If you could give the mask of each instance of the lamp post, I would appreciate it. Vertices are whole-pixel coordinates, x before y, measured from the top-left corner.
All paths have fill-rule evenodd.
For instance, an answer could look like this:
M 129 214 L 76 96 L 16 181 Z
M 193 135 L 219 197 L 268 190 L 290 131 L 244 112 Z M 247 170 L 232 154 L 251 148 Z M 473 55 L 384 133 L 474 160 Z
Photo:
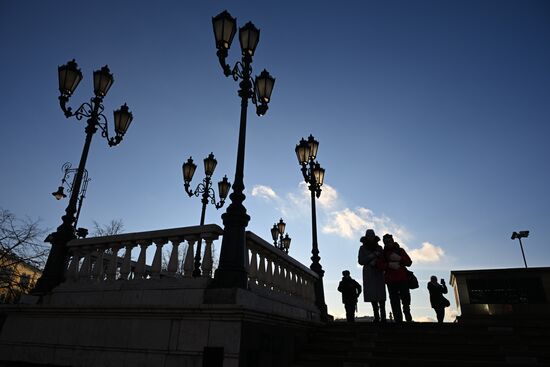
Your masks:
M 193 177 L 196 167 L 191 156 L 183 165 L 182 168 L 183 173 L 185 190 L 189 197 L 202 195 L 202 208 L 201 212 L 200 225 L 203 227 L 205 220 L 206 205 L 210 202 L 218 209 L 223 206 L 231 185 L 225 175 L 222 181 L 218 181 L 218 190 L 220 201 L 216 203 L 216 197 L 214 189 L 212 187 L 212 182 L 211 178 L 217 165 L 217 161 L 212 152 L 204 160 L 204 165 L 205 177 L 201 183 L 199 183 L 194 191 L 190 189 L 190 183 Z M 199 241 L 195 254 L 193 276 L 198 278 L 201 274 L 201 249 L 202 241 Z
M 511 237 L 512 240 L 517 239 L 519 240 L 521 250 L 525 266 L 525 268 L 529 267 L 527 265 L 523 247 L 522 244 L 521 238 L 527 238 L 529 235 L 529 231 L 520 231 L 518 232 L 513 232 L 512 236 Z
M 315 284 L 315 292 L 316 304 L 319 308 L 321 312 L 321 318 L 326 321 L 328 318 L 328 313 L 324 295 L 323 280 L 324 271 L 321 266 L 320 261 L 317 237 L 316 210 L 316 198 L 319 198 L 321 194 L 321 189 L 324 179 L 325 171 L 316 160 L 319 143 L 311 134 L 307 141 L 302 138 L 296 147 L 295 150 L 304 180 L 308 185 L 311 195 L 312 221 L 312 253 L 310 269 L 314 271 L 319 276 L 319 280 Z
M 274 246 L 280 250 L 288 254 L 291 240 L 287 232 L 285 236 L 285 232 L 286 224 L 281 217 L 279 222 L 274 224 L 270 231 L 274 242 Z
M 265 69 L 256 77 L 252 79 L 252 59 L 259 41 L 260 31 L 250 21 L 239 29 L 239 36 L 242 58 L 231 68 L 226 61 L 231 44 L 236 32 L 236 20 L 226 10 L 212 19 L 218 58 L 226 78 L 230 76 L 236 81 L 240 80 L 238 94 L 241 100 L 240 122 L 235 177 L 233 187 L 233 191 L 230 196 L 231 203 L 222 217 L 224 227 L 224 231 L 219 260 L 219 266 L 215 273 L 214 287 L 225 288 L 247 288 L 247 282 L 245 234 L 246 227 L 250 219 L 243 204 L 245 199 L 244 190 L 244 171 L 246 127 L 248 102 L 249 98 L 256 107 L 256 113 L 260 116 L 267 112 L 275 80 Z
M 114 111 L 114 123 L 115 137 L 109 137 L 107 118 L 103 113 L 104 109 L 103 100 L 113 83 L 114 79 L 107 66 L 93 72 L 94 95 L 89 102 L 84 102 L 74 111 L 66 105 L 82 79 L 82 73 L 74 59 L 65 65 L 58 67 L 59 87 L 60 94 L 59 98 L 60 106 L 66 117 L 74 117 L 78 120 L 85 118 L 87 122 L 85 130 L 86 137 L 78 168 L 74 178 L 69 202 L 62 220 L 62 224 L 57 229 L 49 238 L 52 246 L 42 275 L 33 291 L 34 294 L 42 294 L 49 291 L 63 281 L 66 260 L 68 252 L 67 243 L 76 237 L 74 227 L 76 217 L 78 197 L 82 186 L 85 173 L 85 167 L 92 138 L 96 131 L 101 128 L 101 136 L 107 139 L 109 146 L 114 146 L 120 143 L 132 121 L 133 117 L 126 104 Z
M 73 168 L 70 162 L 66 162 L 62 167 L 62 171 L 65 173 L 62 179 L 61 186 L 59 186 L 57 191 L 51 194 L 58 200 L 64 199 L 67 196 L 64 192 L 64 188 L 67 187 L 67 191 L 70 195 L 73 189 L 74 183 L 74 174 L 77 173 L 77 169 Z M 79 193 L 78 201 L 77 206 L 77 210 L 74 222 L 73 227 L 76 231 L 78 221 L 82 206 L 82 204 L 86 194 L 89 181 L 91 180 L 88 176 L 88 172 L 85 168 L 84 171 L 82 181 L 82 186 Z M 69 181 L 73 176 L 73 181 L 71 184 Z M 83 233 L 82 229 L 79 233 Z

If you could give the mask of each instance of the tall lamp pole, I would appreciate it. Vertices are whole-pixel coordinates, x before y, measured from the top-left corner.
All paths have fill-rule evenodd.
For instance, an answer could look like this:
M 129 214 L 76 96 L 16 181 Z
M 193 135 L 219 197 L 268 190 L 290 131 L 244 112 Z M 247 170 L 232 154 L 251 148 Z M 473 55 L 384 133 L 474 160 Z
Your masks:
M 522 244 L 521 238 L 527 238 L 529 235 L 529 231 L 520 231 L 518 232 L 513 232 L 511 239 L 514 240 L 514 239 L 518 239 L 519 241 L 522 254 L 525 266 L 525 268 L 529 267 L 527 265 L 523 247 Z
M 220 201 L 216 203 L 216 197 L 214 189 L 212 187 L 212 182 L 211 178 L 217 165 L 217 161 L 212 152 L 210 155 L 204 159 L 204 165 L 205 177 L 202 182 L 198 184 L 195 190 L 190 190 L 190 184 L 197 166 L 193 162 L 192 156 L 183 164 L 182 169 L 183 173 L 185 190 L 189 197 L 202 195 L 202 208 L 201 212 L 200 225 L 203 226 L 205 221 L 206 206 L 210 201 L 219 210 L 224 204 L 230 188 L 231 186 L 226 175 L 222 180 L 218 182 L 218 190 Z M 193 276 L 197 277 L 201 276 L 201 253 L 202 241 L 199 240 L 195 255 L 194 264 Z
M 244 190 L 244 169 L 247 111 L 249 98 L 256 107 L 256 113 L 260 116 L 267 112 L 275 80 L 265 69 L 256 77 L 252 79 L 252 59 L 259 41 L 260 31 L 250 21 L 239 29 L 239 39 L 241 48 L 242 58 L 231 68 L 226 61 L 231 44 L 236 32 L 236 20 L 226 10 L 212 18 L 218 58 L 226 78 L 230 76 L 236 81 L 240 80 L 238 94 L 241 99 L 241 107 L 236 169 L 233 190 L 230 196 L 231 203 L 222 217 L 224 227 L 224 231 L 219 260 L 219 265 L 215 273 L 214 287 L 225 288 L 247 288 L 247 283 L 245 231 L 250 219 L 243 204 L 245 199 Z
M 321 189 L 324 179 L 325 171 L 316 160 L 319 143 L 311 134 L 307 141 L 302 138 L 296 147 L 295 150 L 304 180 L 308 185 L 311 195 L 312 221 L 312 253 L 310 269 L 314 271 L 320 277 L 315 284 L 315 294 L 316 304 L 320 310 L 322 320 L 328 321 L 328 313 L 324 295 L 323 281 L 324 271 L 321 266 L 317 239 L 316 206 L 316 198 L 319 198 L 321 194 Z
M 74 175 L 77 171 L 77 169 L 73 168 L 70 162 L 66 162 L 62 167 L 62 171 L 65 173 L 62 179 L 61 186 L 59 186 L 57 191 L 51 194 L 58 200 L 66 198 L 64 191 L 65 185 L 67 188 L 69 193 L 72 193 L 74 182 L 72 183 L 69 182 L 71 175 Z M 84 198 L 86 197 L 87 187 L 90 180 L 92 180 L 88 176 L 88 171 L 84 169 L 82 184 L 79 194 L 78 202 L 77 206 L 77 210 L 73 227 L 76 230 Z
M 71 196 L 60 226 L 48 238 L 52 246 L 42 275 L 33 291 L 34 294 L 43 294 L 50 291 L 64 280 L 64 273 L 68 252 L 67 243 L 71 240 L 76 238 L 74 227 L 76 217 L 78 197 L 83 181 L 88 154 L 93 135 L 100 129 L 102 137 L 106 138 L 109 146 L 114 146 L 120 143 L 132 121 L 133 117 L 126 104 L 119 109 L 114 111 L 114 122 L 115 136 L 110 138 L 108 130 L 107 119 L 104 113 L 103 99 L 112 85 L 114 80 L 107 66 L 93 72 L 94 95 L 89 102 L 82 103 L 73 113 L 72 108 L 67 106 L 68 101 L 82 79 L 82 73 L 73 59 L 65 65 L 58 67 L 59 87 L 60 94 L 59 99 L 61 108 L 67 118 L 74 117 L 78 120 L 85 118 L 87 122 L 85 130 L 86 136 L 80 162 L 72 186 Z

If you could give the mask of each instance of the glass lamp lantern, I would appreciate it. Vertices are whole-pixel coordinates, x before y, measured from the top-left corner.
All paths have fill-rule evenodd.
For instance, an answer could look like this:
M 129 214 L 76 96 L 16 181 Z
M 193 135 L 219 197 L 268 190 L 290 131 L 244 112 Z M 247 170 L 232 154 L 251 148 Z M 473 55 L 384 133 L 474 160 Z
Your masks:
M 217 49 L 225 50 L 229 50 L 235 34 L 236 32 L 236 18 L 233 18 L 226 10 L 211 19 L 212 21 L 216 44 Z
M 133 119 L 133 116 L 128 107 L 126 103 L 118 109 L 114 111 L 114 120 L 115 130 L 116 134 L 120 136 L 124 136 Z
M 75 60 L 73 59 L 66 64 L 58 67 L 59 90 L 62 95 L 67 97 L 71 96 L 76 89 L 83 77 L 80 69 L 78 69 L 78 66 Z
M 239 29 L 239 37 L 242 53 L 243 55 L 248 56 L 253 56 L 256 48 L 259 42 L 260 30 L 255 27 L 253 23 L 249 22 Z
M 274 85 L 276 79 L 272 77 L 267 70 L 264 69 L 259 76 L 256 76 L 255 83 L 255 91 L 257 99 L 260 103 L 265 104 L 269 103 Z
M 228 180 L 226 175 L 225 174 L 222 180 L 223 181 L 219 181 L 218 184 L 219 195 L 222 200 L 224 200 L 226 199 L 230 189 L 231 185 Z
M 314 167 L 313 172 L 314 177 L 315 177 L 316 184 L 319 188 L 320 187 L 323 185 L 325 173 L 325 169 L 323 168 L 321 168 L 320 164 L 317 162 Z
M 319 142 L 311 135 L 310 135 L 307 142 L 309 146 L 310 149 L 309 158 L 314 159 L 316 158 L 318 150 L 319 144 Z
M 308 144 L 307 141 L 302 138 L 297 146 L 296 146 L 295 150 L 297 157 L 298 160 L 301 165 L 305 164 L 308 162 L 310 153 L 310 149 Z
M 194 163 L 192 157 L 191 157 L 183 164 L 182 169 L 184 178 L 184 182 L 187 183 L 191 182 L 192 179 L 194 174 L 197 167 Z
M 113 75 L 111 74 L 109 69 L 107 65 L 98 70 L 94 71 L 93 75 L 94 87 L 94 92 L 97 97 L 103 98 L 107 93 L 114 81 Z
M 206 176 L 210 177 L 212 176 L 217 165 L 217 161 L 214 156 L 213 153 L 210 153 L 209 156 L 204 159 L 204 168 Z

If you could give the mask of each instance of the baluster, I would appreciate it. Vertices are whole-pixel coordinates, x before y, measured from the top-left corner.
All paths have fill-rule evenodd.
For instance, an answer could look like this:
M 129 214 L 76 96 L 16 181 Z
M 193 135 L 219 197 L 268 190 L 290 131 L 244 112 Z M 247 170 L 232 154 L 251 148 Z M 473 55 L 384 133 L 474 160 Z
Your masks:
M 285 275 L 283 280 L 285 285 L 285 292 L 290 295 L 291 293 L 292 295 L 292 287 L 291 278 L 294 273 L 290 270 L 290 267 L 289 267 L 285 269 L 286 271 Z
M 250 249 L 251 257 L 250 264 L 248 268 L 248 271 L 249 277 L 252 282 L 252 283 L 256 283 L 258 277 L 257 260 L 256 251 L 252 249 Z
M 140 247 L 140 253 L 139 255 L 137 264 L 135 268 L 134 273 L 135 279 L 141 279 L 146 277 L 145 271 L 146 263 L 146 252 L 147 248 L 151 243 L 151 241 L 139 241 L 138 243 Z
M 187 241 L 188 243 L 188 247 L 184 264 L 183 269 L 183 273 L 184 277 L 191 277 L 194 269 L 194 245 L 196 241 L 196 239 L 192 238 L 194 239 L 188 239 Z
M 266 283 L 269 289 L 273 287 L 273 275 L 272 260 L 268 258 L 267 257 L 267 262 L 266 279 Z
M 152 241 L 156 244 L 156 249 L 154 257 L 151 268 L 151 278 L 158 279 L 160 279 L 162 260 L 162 247 L 167 243 L 167 239 L 156 239 Z
M 305 284 L 304 276 L 302 275 L 297 279 L 298 283 L 298 293 L 301 298 L 306 299 L 307 299 L 307 295 L 306 291 Z
M 92 252 L 92 248 L 87 246 L 83 248 L 85 255 L 84 260 L 80 269 L 79 275 L 79 279 L 84 279 L 89 280 L 91 275 L 91 268 L 92 262 L 91 258 Z
M 97 254 L 96 261 L 95 261 L 92 274 L 93 279 L 97 280 L 98 281 L 103 281 L 104 269 L 104 257 L 105 249 L 104 247 L 100 247 L 96 250 Z
M 208 238 L 204 240 L 206 244 L 203 257 L 202 266 L 202 276 L 205 277 L 212 277 L 213 260 L 212 255 L 212 246 L 213 240 L 212 238 Z
M 294 296 L 298 293 L 298 289 L 296 281 L 296 272 L 292 272 L 292 276 L 290 279 L 290 293 Z
M 68 271 L 67 278 L 73 281 L 77 281 L 78 279 L 78 274 L 80 259 L 80 255 L 79 251 L 75 248 L 71 248 L 72 254 L 72 258 L 69 267 Z
M 110 246 L 111 250 L 110 259 L 107 271 L 107 280 L 114 280 L 116 279 L 118 263 L 118 253 L 121 247 L 119 244 L 114 244 Z
M 283 290 L 283 285 L 280 278 L 283 275 L 284 277 L 282 268 L 280 272 L 279 268 L 278 264 L 274 262 L 273 265 L 274 266 L 272 282 L 273 284 L 273 289 L 278 291 Z
M 178 269 L 179 258 L 179 246 L 182 240 L 179 238 L 171 238 L 170 241 L 172 244 L 172 250 L 169 262 L 167 268 L 167 272 L 170 276 L 174 276 L 176 273 Z
M 260 263 L 258 269 L 257 277 L 258 281 L 258 284 L 262 286 L 266 286 L 266 274 L 265 259 L 265 255 L 261 252 L 259 252 L 260 259 Z
M 120 279 L 127 280 L 130 274 L 131 268 L 131 253 L 133 248 L 135 244 L 133 243 L 127 243 L 125 247 L 125 253 L 122 266 L 120 271 L 121 275 Z

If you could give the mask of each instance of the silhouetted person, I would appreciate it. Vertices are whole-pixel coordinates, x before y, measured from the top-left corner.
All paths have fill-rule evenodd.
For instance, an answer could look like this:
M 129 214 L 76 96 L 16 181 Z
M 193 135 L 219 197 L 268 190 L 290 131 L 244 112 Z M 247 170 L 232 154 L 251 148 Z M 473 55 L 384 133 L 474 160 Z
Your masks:
M 441 280 L 441 284 L 439 284 L 436 276 L 431 276 L 430 281 L 427 285 L 428 291 L 429 289 L 431 307 L 435 310 L 438 323 L 442 323 L 444 319 L 445 308 L 449 306 L 449 301 L 442 295 L 448 292 L 445 282 L 443 278 Z
M 383 236 L 384 248 L 384 255 L 387 266 L 385 273 L 385 279 L 388 289 L 392 311 L 396 323 L 402 322 L 405 315 L 405 321 L 412 322 L 412 316 L 410 310 L 410 303 L 411 299 L 408 282 L 408 276 L 405 267 L 412 265 L 412 261 L 404 249 L 400 247 L 398 243 L 394 241 L 392 234 L 386 234 Z M 402 303 L 403 309 L 400 308 Z
M 364 301 L 371 303 L 373 309 L 374 319 L 375 322 L 386 322 L 386 314 L 385 309 L 386 293 L 384 279 L 384 269 L 386 266 L 383 249 L 378 243 L 380 239 L 372 229 L 368 229 L 365 234 L 360 240 L 362 244 L 359 249 L 358 258 L 358 263 L 363 266 L 363 275 Z
M 339 284 L 338 289 L 342 294 L 342 302 L 344 303 L 346 312 L 346 318 L 348 322 L 354 322 L 355 318 L 355 314 L 357 302 L 358 298 L 362 291 L 361 285 L 353 279 L 352 279 L 348 270 L 342 272 L 343 277 Z

